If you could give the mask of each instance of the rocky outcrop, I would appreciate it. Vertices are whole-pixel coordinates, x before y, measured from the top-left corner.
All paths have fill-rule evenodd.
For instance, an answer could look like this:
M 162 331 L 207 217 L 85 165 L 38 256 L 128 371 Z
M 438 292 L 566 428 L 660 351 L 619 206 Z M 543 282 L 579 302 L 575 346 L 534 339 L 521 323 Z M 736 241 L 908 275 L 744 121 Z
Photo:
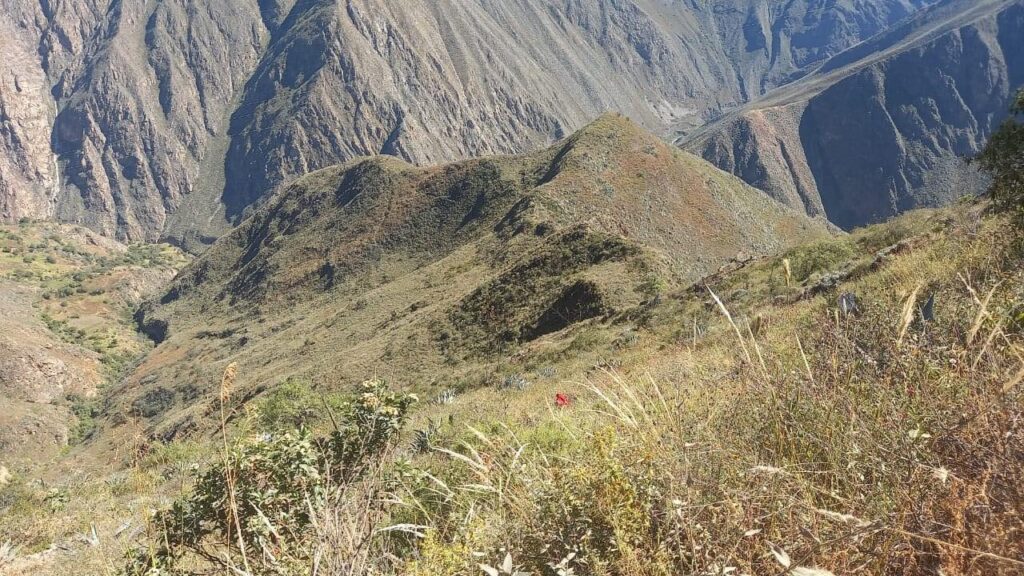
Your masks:
M 6 61 L 0 65 L 0 218 L 60 218 L 130 241 L 168 236 L 196 245 L 209 242 L 266 194 L 298 175 L 360 155 L 385 152 L 422 165 L 493 153 L 521 152 L 565 135 L 606 110 L 620 110 L 662 136 L 688 130 L 721 112 L 810 70 L 814 65 L 895 22 L 931 0 L 846 0 L 823 6 L 815 0 L 666 4 L 660 1 L 584 2 L 577 0 L 478 1 L 428 0 L 163 0 L 148 2 L 73 0 L 61 3 L 0 0 L 7 18 L 3 32 Z
M 810 214 L 825 214 L 833 223 L 849 228 L 875 222 L 916 207 L 940 205 L 966 193 L 981 191 L 985 180 L 963 160 L 980 152 L 987 138 L 1006 115 L 1011 95 L 1024 84 L 1024 1 L 996 2 L 947 2 L 935 8 L 936 17 L 898 31 L 903 35 L 881 39 L 874 52 L 858 46 L 855 56 L 839 55 L 814 75 L 722 120 L 686 145 L 706 159 L 790 205 L 805 208 Z M 915 32 L 930 25 L 938 31 L 920 38 Z M 964 13 L 971 17 L 962 26 Z
M 53 215 L 53 204 L 59 191 L 59 167 L 50 146 L 50 134 L 54 112 L 47 79 L 39 64 L 34 45 L 18 34 L 15 25 L 6 17 L 0 20 L 0 79 L 0 221 L 11 222 L 24 218 L 47 218 Z

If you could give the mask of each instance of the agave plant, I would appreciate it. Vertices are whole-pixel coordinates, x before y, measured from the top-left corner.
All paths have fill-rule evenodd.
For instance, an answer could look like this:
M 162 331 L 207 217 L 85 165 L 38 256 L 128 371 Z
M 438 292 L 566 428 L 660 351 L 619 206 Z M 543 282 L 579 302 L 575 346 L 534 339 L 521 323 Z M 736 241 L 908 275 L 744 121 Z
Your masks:
M 9 541 L 6 541 L 0 544 L 0 568 L 10 565 L 15 559 L 19 549 Z
M 435 437 L 440 427 L 438 424 L 429 418 L 427 428 L 416 430 L 413 435 L 412 448 L 416 453 L 426 453 L 431 450 L 433 438 Z
M 537 370 L 537 375 L 541 378 L 545 379 L 549 379 L 553 378 L 557 376 L 557 369 L 552 366 L 544 366 Z
M 529 572 L 520 571 L 515 568 L 511 554 L 507 554 L 500 566 L 495 567 L 485 564 L 480 565 L 481 570 L 489 576 L 531 576 Z
M 451 389 L 446 389 L 439 394 L 435 399 L 435 403 L 439 405 L 449 405 L 454 403 L 456 398 L 456 392 Z
M 529 383 L 527 379 L 521 374 L 515 373 L 506 376 L 499 385 L 499 389 L 504 390 L 510 390 L 523 391 L 528 387 Z

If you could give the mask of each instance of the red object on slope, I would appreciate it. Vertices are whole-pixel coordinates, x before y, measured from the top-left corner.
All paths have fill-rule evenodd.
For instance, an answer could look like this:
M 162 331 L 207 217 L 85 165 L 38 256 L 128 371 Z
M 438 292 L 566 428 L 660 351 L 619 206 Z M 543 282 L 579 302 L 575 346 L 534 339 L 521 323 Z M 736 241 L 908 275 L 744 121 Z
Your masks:
M 571 404 L 571 400 L 569 396 L 563 393 L 557 393 L 555 397 L 555 403 L 557 407 L 563 408 L 567 407 Z

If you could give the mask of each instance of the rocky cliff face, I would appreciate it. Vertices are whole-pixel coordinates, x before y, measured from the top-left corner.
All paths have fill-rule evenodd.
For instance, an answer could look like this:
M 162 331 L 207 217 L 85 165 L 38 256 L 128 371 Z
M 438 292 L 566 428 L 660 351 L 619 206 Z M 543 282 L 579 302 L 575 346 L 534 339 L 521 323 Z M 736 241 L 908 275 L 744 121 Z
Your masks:
M 456 2 L 452 0 L 154 0 L 147 2 L 79 0 L 58 3 L 29 0 L 0 0 L 7 18 L 2 25 L 5 59 L 0 67 L 0 218 L 56 218 L 81 223 L 124 240 L 167 236 L 203 242 L 219 234 L 251 204 L 299 174 L 360 155 L 384 152 L 420 164 L 491 153 L 521 151 L 570 133 L 606 109 L 622 111 L 662 135 L 691 128 L 749 98 L 807 72 L 813 65 L 873 34 L 931 1 L 915 0 L 689 2 L 542 0 Z
M 52 214 L 52 205 L 58 193 L 58 166 L 50 145 L 50 135 L 54 114 L 47 78 L 40 65 L 37 53 L 38 37 L 18 28 L 28 25 L 29 15 L 17 13 L 13 8 L 0 3 L 6 16 L 0 21 L 0 50 L 3 54 L 0 64 L 0 222 L 12 222 L 24 217 L 46 217 Z
M 825 214 L 835 224 L 848 228 L 883 219 L 912 208 L 938 205 L 982 188 L 982 178 L 962 160 L 979 152 L 990 134 L 1004 118 L 1011 95 L 1024 84 L 1024 2 L 947 2 L 935 8 L 930 16 L 873 44 L 858 47 L 855 54 L 841 54 L 815 74 L 761 103 L 755 103 L 711 127 L 687 145 L 707 159 L 792 206 L 802 207 L 812 214 Z M 924 27 L 935 31 L 922 37 L 915 33 Z
M 871 37 L 922 8 L 934 4 L 938 0 L 895 0 L 886 2 L 851 0 L 809 0 L 790 2 L 757 1 L 753 2 L 714 2 L 712 8 L 715 15 L 716 28 L 735 71 L 742 95 L 746 98 L 754 98 L 773 88 L 786 84 L 806 74 L 810 68 L 867 38 Z
M 256 63 L 277 16 L 273 3 L 239 2 L 214 0 L 202 3 L 167 1 L 138 3 L 80 0 L 58 3 L 3 0 L 3 10 L 15 16 L 5 23 L 4 37 L 15 57 L 0 64 L 0 112 L 3 116 L 0 162 L 14 167 L 0 175 L 0 210 L 5 221 L 21 217 L 54 218 L 86 224 L 105 234 L 130 239 L 154 238 L 162 231 L 167 216 L 195 186 L 210 140 L 225 132 L 233 101 Z

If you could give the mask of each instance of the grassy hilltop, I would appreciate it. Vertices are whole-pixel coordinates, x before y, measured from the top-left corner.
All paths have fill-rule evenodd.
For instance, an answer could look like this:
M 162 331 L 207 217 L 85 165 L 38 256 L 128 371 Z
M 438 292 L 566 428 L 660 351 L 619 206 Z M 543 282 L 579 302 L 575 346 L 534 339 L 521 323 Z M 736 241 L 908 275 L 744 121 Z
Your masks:
M 142 411 L 154 435 L 170 438 L 217 426 L 207 401 L 222 369 L 230 362 L 240 363 L 239 396 L 254 398 L 292 377 L 308 381 L 322 392 L 344 390 L 375 374 L 404 389 L 427 395 L 490 386 L 560 359 L 581 365 L 595 361 L 594 346 L 610 332 L 628 330 L 664 291 L 690 283 L 733 259 L 769 254 L 807 240 L 828 236 L 826 226 L 786 207 L 692 155 L 669 146 L 621 116 L 608 115 L 552 148 L 525 156 L 497 157 L 427 168 L 413 167 L 388 156 L 364 159 L 311 174 L 271 199 L 259 212 L 219 242 L 174 281 L 165 295 L 141 312 L 141 324 L 162 342 L 115 396 L 125 411 Z

